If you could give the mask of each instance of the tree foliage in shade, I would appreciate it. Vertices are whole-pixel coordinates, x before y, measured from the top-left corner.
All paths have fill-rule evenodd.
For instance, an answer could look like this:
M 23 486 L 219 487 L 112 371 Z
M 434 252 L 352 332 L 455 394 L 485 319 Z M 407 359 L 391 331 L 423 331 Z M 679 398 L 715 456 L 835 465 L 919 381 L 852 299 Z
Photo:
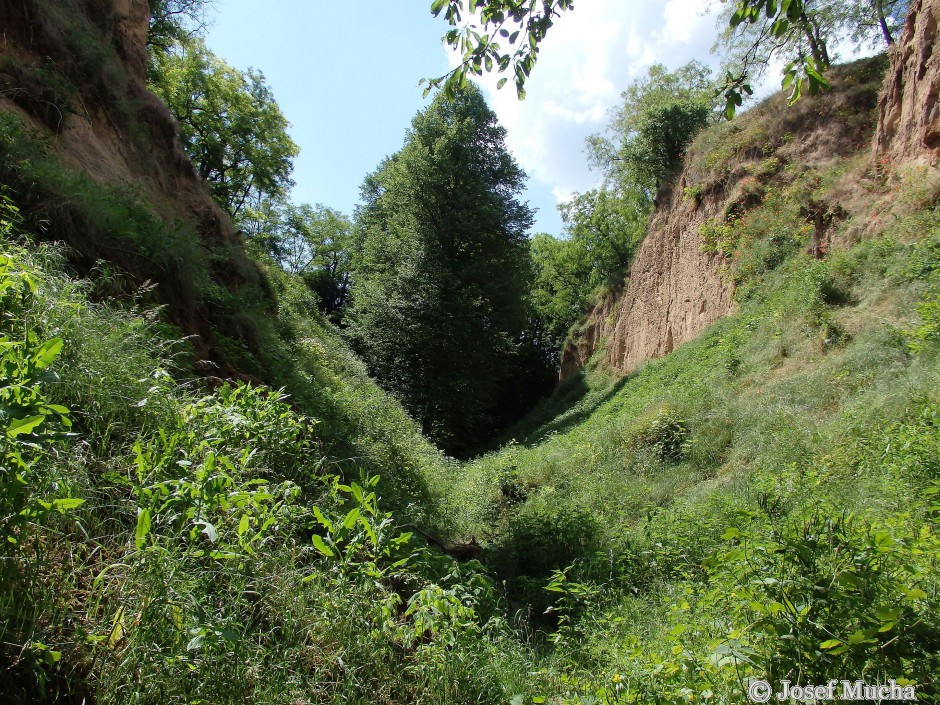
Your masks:
M 277 199 L 285 194 L 291 185 L 292 160 L 300 150 L 287 134 L 288 122 L 281 112 L 262 74 L 254 70 L 240 72 L 211 53 L 200 39 L 178 44 L 170 51 L 158 53 L 152 57 L 151 87 L 164 101 L 180 124 L 180 139 L 201 177 L 206 180 L 215 199 L 236 221 L 248 205 L 265 197 Z
M 450 451 L 460 453 L 480 441 L 499 418 L 511 375 L 516 372 L 526 324 L 525 294 L 529 275 L 526 233 L 532 222 L 532 211 L 519 198 L 526 177 L 505 148 L 505 132 L 478 90 L 471 85 L 450 103 L 441 96 L 414 118 L 403 148 L 385 161 L 364 183 L 354 243 L 352 303 L 348 315 L 349 335 L 378 381 L 400 398 L 428 435 Z

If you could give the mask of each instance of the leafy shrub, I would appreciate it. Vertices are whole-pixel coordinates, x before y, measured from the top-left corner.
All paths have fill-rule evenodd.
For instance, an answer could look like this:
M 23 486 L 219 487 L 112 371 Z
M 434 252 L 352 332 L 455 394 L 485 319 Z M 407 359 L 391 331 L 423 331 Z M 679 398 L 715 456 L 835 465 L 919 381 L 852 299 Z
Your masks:
M 918 678 L 919 683 L 935 666 L 935 646 L 940 638 L 940 626 L 935 617 L 936 592 L 931 577 L 933 560 L 939 540 L 927 526 L 921 527 L 908 515 L 898 515 L 884 523 L 866 521 L 851 515 L 816 511 L 773 524 L 761 535 L 729 528 L 724 537 L 735 544 L 710 562 L 733 624 L 749 626 L 741 631 L 742 641 L 753 649 L 748 660 L 757 674 L 774 682 L 787 678 L 822 683 L 834 673 L 875 673 L 882 683 L 889 678 Z
M 731 224 L 725 222 L 721 219 L 715 219 L 701 223 L 699 229 L 699 234 L 702 239 L 701 250 L 706 253 L 719 254 L 729 261 L 734 257 L 737 244 L 737 236 Z
M 498 537 L 488 549 L 488 560 L 500 578 L 506 580 L 511 598 L 520 600 L 531 607 L 536 618 L 549 604 L 549 597 L 544 590 L 549 578 L 555 571 L 569 567 L 576 559 L 593 554 L 600 547 L 601 529 L 597 517 L 589 511 L 547 501 L 535 500 L 518 513 L 512 516 L 504 533 Z
M 629 434 L 629 444 L 634 448 L 647 450 L 663 462 L 680 462 L 688 451 L 690 435 L 686 420 L 673 408 L 667 407 L 655 410 L 655 412 L 642 415 L 633 425 Z

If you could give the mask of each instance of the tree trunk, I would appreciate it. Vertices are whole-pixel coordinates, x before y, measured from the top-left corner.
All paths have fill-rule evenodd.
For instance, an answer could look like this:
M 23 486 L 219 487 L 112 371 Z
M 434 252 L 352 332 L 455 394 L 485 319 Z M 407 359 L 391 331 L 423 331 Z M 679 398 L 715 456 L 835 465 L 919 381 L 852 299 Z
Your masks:
M 889 30 L 884 13 L 882 0 L 873 0 L 873 6 L 877 15 L 880 28 L 887 45 L 890 46 L 895 42 Z

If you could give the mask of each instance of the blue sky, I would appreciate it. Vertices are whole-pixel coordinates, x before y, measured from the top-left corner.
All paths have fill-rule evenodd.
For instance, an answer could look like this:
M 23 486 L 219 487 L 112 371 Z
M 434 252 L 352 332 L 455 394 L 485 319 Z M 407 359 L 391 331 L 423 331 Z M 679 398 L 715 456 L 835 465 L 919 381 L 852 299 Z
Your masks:
M 416 82 L 422 77 L 444 74 L 450 59 L 440 41 L 447 24 L 429 15 L 430 0 L 360 0 L 356 3 L 321 0 L 269 0 L 260 12 L 257 0 L 215 0 L 207 42 L 216 53 L 241 70 L 251 66 L 263 71 L 283 111 L 292 124 L 291 135 L 303 150 L 295 163 L 294 201 L 320 203 L 350 213 L 359 199 L 359 187 L 365 175 L 374 170 L 383 158 L 399 149 L 413 115 L 428 104 Z M 621 91 L 656 61 L 674 68 L 695 57 L 716 66 L 709 52 L 715 36 L 714 17 L 705 15 L 706 0 L 670 0 L 662 4 L 627 0 L 582 0 L 555 25 L 543 45 L 538 64 L 527 87 L 528 99 L 519 103 L 510 85 L 497 93 L 494 77 L 482 80 L 484 91 L 508 131 L 507 145 L 530 176 L 526 200 L 539 210 L 534 230 L 560 235 L 562 226 L 556 204 L 597 184 L 598 176 L 589 170 L 584 153 L 584 138 L 603 129 Z

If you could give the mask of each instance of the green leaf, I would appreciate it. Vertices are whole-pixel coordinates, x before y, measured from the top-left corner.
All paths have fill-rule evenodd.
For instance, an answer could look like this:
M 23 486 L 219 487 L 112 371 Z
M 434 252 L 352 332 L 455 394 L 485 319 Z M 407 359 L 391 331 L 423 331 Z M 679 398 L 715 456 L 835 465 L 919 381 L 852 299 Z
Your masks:
M 343 526 L 347 529 L 352 529 L 355 525 L 361 513 L 359 508 L 355 508 L 348 512 L 343 522 Z
M 824 641 L 820 644 L 820 648 L 828 650 L 836 647 L 844 643 L 840 640 L 836 639 L 832 639 Z
M 46 417 L 42 415 L 37 415 L 21 419 L 15 420 L 11 422 L 7 429 L 7 435 L 11 437 L 30 433 L 41 424 L 42 424 Z
M 321 536 L 314 534 L 312 537 L 312 542 L 315 548 L 322 554 L 327 557 L 332 557 L 335 555 L 333 550 L 326 544 Z
M 366 532 L 370 540 L 374 546 L 378 546 L 378 539 L 376 534 L 369 520 L 365 516 L 360 516 L 359 521 L 363 528 Z
M 827 79 L 819 72 L 817 70 L 811 63 L 807 62 L 805 69 L 808 76 L 816 81 L 819 85 L 821 87 L 828 90 L 831 86 Z
M 139 550 L 143 547 L 145 540 L 150 531 L 151 525 L 151 514 L 149 509 L 138 508 L 138 519 L 135 534 L 135 541 L 136 549 Z
M 240 641 L 240 637 L 236 633 L 226 630 L 219 630 L 216 634 L 220 637 L 225 641 L 232 643 L 237 643 Z
M 42 345 L 33 356 L 33 358 L 38 369 L 44 369 L 53 363 L 60 353 L 63 347 L 63 340 L 60 338 L 53 338 Z
M 250 526 L 250 519 L 248 514 L 243 514 L 241 518 L 237 529 L 237 533 L 238 537 L 242 537 L 248 530 Z
M 867 630 L 858 630 L 851 635 L 850 635 L 846 642 L 849 645 L 859 645 L 867 643 L 875 643 L 875 640 L 870 637 Z
M 334 528 L 332 523 L 322 514 L 321 510 L 317 507 L 313 507 L 313 512 L 318 522 L 330 533 L 334 533 Z
M 54 500 L 52 503 L 55 509 L 62 513 L 74 509 L 83 504 L 86 500 L 78 498 L 63 498 Z

